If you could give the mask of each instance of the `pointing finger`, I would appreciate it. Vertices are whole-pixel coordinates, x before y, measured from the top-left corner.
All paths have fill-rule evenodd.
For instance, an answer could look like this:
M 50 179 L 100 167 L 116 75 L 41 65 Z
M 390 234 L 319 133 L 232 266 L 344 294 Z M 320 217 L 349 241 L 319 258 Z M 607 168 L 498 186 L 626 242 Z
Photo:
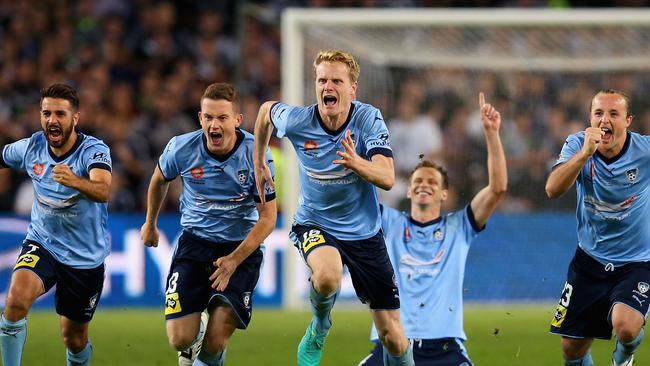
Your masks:
M 479 106 L 482 108 L 485 104 L 485 97 L 483 92 L 479 92 Z

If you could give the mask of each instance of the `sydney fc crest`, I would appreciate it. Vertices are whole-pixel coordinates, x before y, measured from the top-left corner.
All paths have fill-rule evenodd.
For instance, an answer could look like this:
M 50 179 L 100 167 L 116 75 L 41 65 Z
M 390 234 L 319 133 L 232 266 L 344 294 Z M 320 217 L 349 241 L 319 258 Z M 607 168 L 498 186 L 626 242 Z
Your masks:
M 249 173 L 248 170 L 239 170 L 237 174 L 237 177 L 240 184 L 243 185 L 246 181 Z
M 631 184 L 634 184 L 638 176 L 638 168 L 634 168 L 626 171 L 626 176 L 628 180 Z

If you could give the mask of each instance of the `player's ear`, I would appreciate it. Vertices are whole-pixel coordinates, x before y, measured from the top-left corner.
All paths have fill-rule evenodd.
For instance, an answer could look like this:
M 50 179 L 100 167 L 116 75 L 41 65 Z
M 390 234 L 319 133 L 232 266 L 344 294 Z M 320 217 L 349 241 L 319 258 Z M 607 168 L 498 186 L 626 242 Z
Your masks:
M 240 113 L 236 115 L 235 120 L 235 126 L 238 127 L 240 126 L 243 120 L 243 114 Z
M 80 112 L 78 111 L 74 113 L 72 117 L 73 127 L 76 127 L 79 120 L 80 114 Z
M 629 127 L 630 126 L 634 116 L 632 115 L 628 115 L 626 118 L 626 127 Z
M 449 192 L 448 189 L 443 189 L 441 192 L 441 199 L 443 202 L 447 200 Z
M 202 124 L 202 112 L 200 109 L 197 114 L 198 118 L 200 124 Z

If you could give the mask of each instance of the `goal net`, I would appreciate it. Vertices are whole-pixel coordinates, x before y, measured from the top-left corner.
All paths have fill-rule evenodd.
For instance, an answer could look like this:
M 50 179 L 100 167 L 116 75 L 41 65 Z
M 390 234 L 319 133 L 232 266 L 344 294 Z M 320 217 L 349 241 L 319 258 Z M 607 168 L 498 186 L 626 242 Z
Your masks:
M 647 10 L 548 10 L 492 9 L 488 10 L 394 9 L 357 10 L 287 9 L 282 16 L 283 99 L 291 104 L 307 105 L 315 102 L 312 61 L 319 49 L 340 48 L 353 54 L 361 66 L 357 98 L 380 108 L 388 125 L 400 180 L 389 194 L 382 194 L 384 202 L 397 207 L 407 207 L 404 199 L 407 174 L 423 155 L 441 162 L 449 169 L 451 189 L 446 209 L 462 208 L 487 181 L 482 130 L 477 112 L 479 90 L 503 113 L 501 135 L 508 159 L 510 193 L 500 206 L 501 211 L 526 215 L 542 210 L 574 210 L 576 197 L 570 194 L 558 201 L 549 201 L 544 194 L 544 181 L 567 135 L 587 127 L 589 100 L 600 89 L 614 88 L 627 92 L 632 97 L 632 110 L 636 116 L 631 129 L 644 133 L 650 132 L 650 103 L 644 93 L 650 85 L 650 15 Z M 289 251 L 285 287 L 285 304 L 292 306 L 305 296 L 306 286 L 296 285 L 296 278 L 306 277 L 304 266 L 295 263 L 296 253 Z M 289 144 L 285 144 L 286 166 L 289 171 L 284 192 L 299 192 L 295 156 Z M 523 246 L 518 255 L 526 259 L 533 249 L 525 244 L 537 240 L 530 231 L 510 234 Z M 297 193 L 285 196 L 285 222 L 289 223 L 297 202 Z M 519 299 L 535 299 L 534 289 L 528 295 L 523 291 Z M 562 243 L 573 250 L 575 242 Z

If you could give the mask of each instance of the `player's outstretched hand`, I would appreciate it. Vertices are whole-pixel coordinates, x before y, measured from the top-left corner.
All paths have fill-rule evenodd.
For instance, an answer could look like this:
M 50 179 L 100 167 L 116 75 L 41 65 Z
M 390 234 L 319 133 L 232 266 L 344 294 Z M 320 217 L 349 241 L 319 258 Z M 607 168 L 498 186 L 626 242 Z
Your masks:
M 501 121 L 501 117 L 499 112 L 490 104 L 485 102 L 485 96 L 483 92 L 479 92 L 479 99 L 480 115 L 483 125 L 484 129 L 498 131 L 500 127 Z
M 355 145 L 353 140 L 351 137 L 351 133 L 348 129 L 345 134 L 345 138 L 341 139 L 341 143 L 344 149 L 343 151 L 338 151 L 336 152 L 340 159 L 334 160 L 333 163 L 342 165 L 346 168 L 354 170 L 354 169 L 360 158 L 356 152 Z
M 58 164 L 54 166 L 53 171 L 53 177 L 54 181 L 63 185 L 67 187 L 74 188 L 74 186 L 79 177 L 75 175 L 69 166 L 65 164 Z
M 156 225 L 145 222 L 141 229 L 140 233 L 141 239 L 145 246 L 152 247 L 157 247 L 159 240 L 159 234 L 158 229 Z
M 232 275 L 235 271 L 238 265 L 237 261 L 230 255 L 221 257 L 212 263 L 217 267 L 217 268 L 209 278 L 213 282 L 211 287 L 219 291 L 224 291 L 226 288 Z
M 275 186 L 272 175 L 271 171 L 266 163 L 262 162 L 263 163 L 254 163 L 254 176 L 255 178 L 257 191 L 261 202 L 263 205 L 265 202 L 265 187 L 267 183 L 275 191 Z
M 597 149 L 602 137 L 606 133 L 600 129 L 602 128 L 596 127 L 588 127 L 585 131 L 585 135 L 583 149 L 584 153 L 588 156 L 593 155 Z

